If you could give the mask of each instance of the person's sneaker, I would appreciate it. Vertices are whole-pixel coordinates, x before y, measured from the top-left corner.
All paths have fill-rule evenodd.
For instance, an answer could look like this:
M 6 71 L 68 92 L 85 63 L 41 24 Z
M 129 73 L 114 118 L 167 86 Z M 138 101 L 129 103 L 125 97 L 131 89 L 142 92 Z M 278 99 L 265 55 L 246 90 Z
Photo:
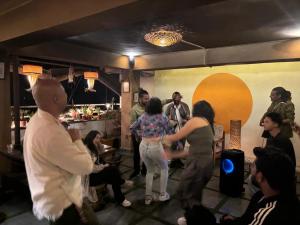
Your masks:
M 169 194 L 166 192 L 164 194 L 160 194 L 159 197 L 159 201 L 168 201 L 170 198 Z
M 177 221 L 178 225 L 187 225 L 187 222 L 185 217 L 180 217 Z
M 126 208 L 131 206 L 133 204 L 131 202 L 126 199 L 121 203 L 122 206 Z
M 133 181 L 129 180 L 125 180 L 124 184 L 122 186 L 126 188 L 130 188 L 133 187 L 134 183 Z
M 146 196 L 145 199 L 145 205 L 150 205 L 152 203 L 153 199 L 153 197 L 151 196 Z
M 136 177 L 141 173 L 134 171 L 130 176 L 129 178 L 130 180 Z

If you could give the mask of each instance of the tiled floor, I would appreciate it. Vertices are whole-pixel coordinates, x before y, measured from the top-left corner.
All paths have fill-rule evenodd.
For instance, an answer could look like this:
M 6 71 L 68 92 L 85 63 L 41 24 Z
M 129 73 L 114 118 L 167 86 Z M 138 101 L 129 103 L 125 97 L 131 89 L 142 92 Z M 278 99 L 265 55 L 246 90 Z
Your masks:
M 178 185 L 182 169 L 170 169 L 170 173 L 168 185 L 168 191 L 171 196 L 171 200 L 164 203 L 157 202 L 149 206 L 145 206 L 144 201 L 144 193 L 145 181 L 144 177 L 140 176 L 135 179 L 135 186 L 132 188 L 127 190 L 123 190 L 126 194 L 126 198 L 133 202 L 133 206 L 128 209 L 118 206 L 112 200 L 108 200 L 106 207 L 102 210 L 96 213 L 97 217 L 101 225 L 164 225 L 176 224 L 177 218 L 183 215 L 183 211 L 180 207 L 179 201 L 175 197 L 176 190 Z M 208 184 L 203 193 L 203 204 L 211 210 L 216 215 L 217 219 L 225 213 L 230 213 L 235 216 L 241 215 L 244 211 L 249 203 L 250 195 L 247 189 L 241 198 L 232 198 L 220 193 L 218 188 L 219 182 L 219 169 L 216 168 L 213 177 Z M 49 224 L 45 221 L 37 221 L 31 212 L 30 203 L 21 197 L 15 197 L 8 200 L 0 205 L 0 212 L 4 212 L 8 215 L 8 219 L 0 225 L 38 225 Z M 122 162 L 120 166 L 120 170 L 124 178 L 127 179 L 132 171 L 132 163 L 131 156 L 127 154 L 124 154 Z M 154 184 L 154 192 L 158 192 L 159 186 L 159 180 L 157 175 Z M 298 194 L 300 195 L 300 183 L 297 183 Z

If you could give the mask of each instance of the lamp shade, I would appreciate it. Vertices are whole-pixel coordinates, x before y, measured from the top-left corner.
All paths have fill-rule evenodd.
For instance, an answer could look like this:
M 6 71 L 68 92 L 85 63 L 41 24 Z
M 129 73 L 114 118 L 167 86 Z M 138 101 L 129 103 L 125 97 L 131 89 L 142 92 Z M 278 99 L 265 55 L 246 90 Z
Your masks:
M 241 120 L 230 120 L 230 137 L 229 148 L 232 149 L 240 149 L 241 147 Z
M 87 79 L 91 79 L 95 80 L 98 79 L 98 72 L 84 72 L 84 78 Z
M 43 68 L 42 66 L 32 65 L 23 65 L 22 68 L 22 74 L 25 75 L 31 76 L 34 75 L 41 75 L 43 72 Z
M 25 75 L 26 75 L 29 82 L 31 88 L 33 87 L 37 80 L 43 73 L 43 67 L 41 66 L 25 64 L 21 68 L 20 74 Z

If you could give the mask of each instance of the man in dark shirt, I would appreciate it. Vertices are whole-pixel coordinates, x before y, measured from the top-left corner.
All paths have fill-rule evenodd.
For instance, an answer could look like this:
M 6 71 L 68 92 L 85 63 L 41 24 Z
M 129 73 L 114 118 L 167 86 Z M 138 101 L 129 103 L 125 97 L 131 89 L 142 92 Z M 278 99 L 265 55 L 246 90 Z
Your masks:
M 294 148 L 292 143 L 290 139 L 284 136 L 280 131 L 280 127 L 282 124 L 282 119 L 280 114 L 278 113 L 273 112 L 266 114 L 266 115 L 263 122 L 264 130 L 269 132 L 270 136 L 267 139 L 266 147 L 273 147 L 278 148 L 280 149 L 290 157 L 295 168 L 296 166 L 296 161 Z
M 282 225 L 286 224 L 293 225 L 300 225 L 300 210 L 299 201 L 296 196 L 295 179 L 295 169 L 289 157 L 278 149 L 270 147 L 266 148 L 254 148 L 254 154 L 256 155 L 256 159 L 251 169 L 251 173 L 255 178 L 260 187 L 261 191 L 257 192 L 252 198 L 246 212 L 241 216 L 243 217 L 236 218 L 226 215 L 221 220 L 221 224 L 226 225 Z

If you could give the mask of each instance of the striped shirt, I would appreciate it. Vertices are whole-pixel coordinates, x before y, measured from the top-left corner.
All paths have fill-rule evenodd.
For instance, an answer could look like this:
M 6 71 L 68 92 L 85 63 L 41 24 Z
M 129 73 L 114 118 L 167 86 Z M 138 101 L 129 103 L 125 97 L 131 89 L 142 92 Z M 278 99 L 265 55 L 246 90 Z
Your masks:
M 228 225 L 300 225 L 300 207 L 299 202 L 296 198 L 292 200 L 288 200 L 279 195 L 266 198 L 263 196 L 262 192 L 258 191 L 252 198 L 247 209 L 244 214 L 240 217 L 233 220 L 227 220 L 221 224 Z

